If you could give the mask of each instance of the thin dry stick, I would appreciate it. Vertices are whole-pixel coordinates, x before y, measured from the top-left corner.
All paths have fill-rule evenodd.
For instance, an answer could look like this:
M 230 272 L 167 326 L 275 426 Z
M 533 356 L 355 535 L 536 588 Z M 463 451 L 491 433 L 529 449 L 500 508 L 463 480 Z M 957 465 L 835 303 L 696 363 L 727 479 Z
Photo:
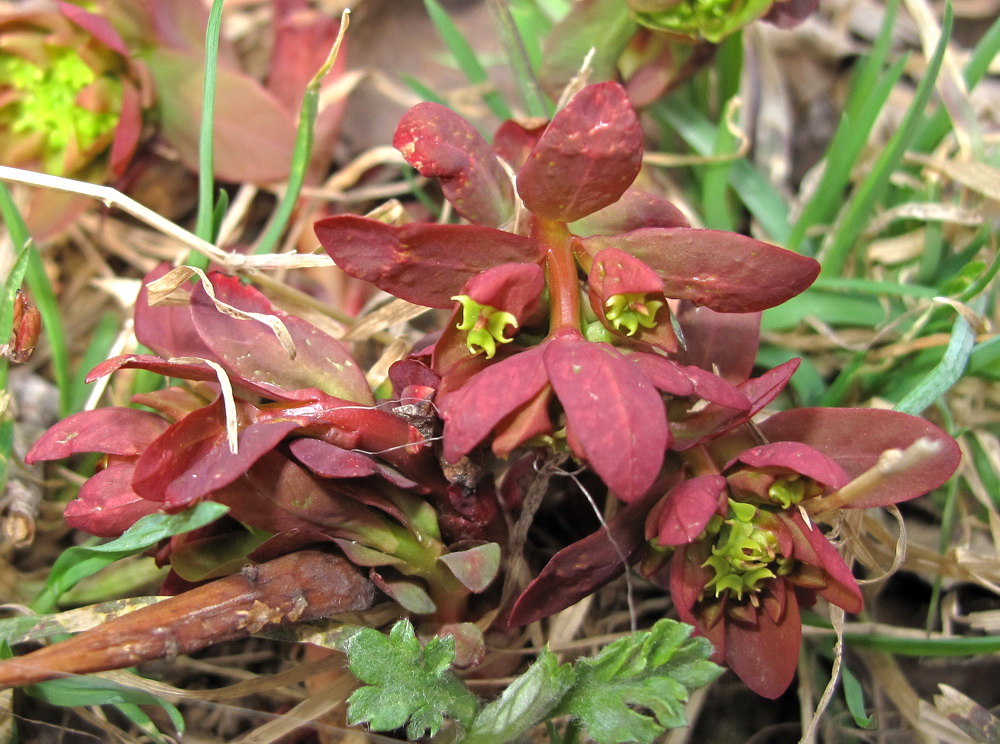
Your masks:
M 529 488 L 524 500 L 521 513 L 511 532 L 509 543 L 509 556 L 504 567 L 505 577 L 500 606 L 505 606 L 519 585 L 519 579 L 525 568 L 524 547 L 529 529 L 546 492 L 551 478 L 561 470 L 561 465 L 569 456 L 564 453 L 549 453 L 537 471 L 537 476 Z
M 921 437 L 904 450 L 890 449 L 882 452 L 875 465 L 838 490 L 828 495 L 806 501 L 804 505 L 810 516 L 814 517 L 846 506 L 881 484 L 885 479 L 915 466 L 934 455 L 941 447 L 940 442 L 929 437 Z
M 114 206 L 137 218 L 166 235 L 174 238 L 212 260 L 227 264 L 228 254 L 215 246 L 184 229 L 150 209 L 110 187 L 0 165 L 0 180 L 2 180 L 91 197 L 100 201 L 109 207 Z

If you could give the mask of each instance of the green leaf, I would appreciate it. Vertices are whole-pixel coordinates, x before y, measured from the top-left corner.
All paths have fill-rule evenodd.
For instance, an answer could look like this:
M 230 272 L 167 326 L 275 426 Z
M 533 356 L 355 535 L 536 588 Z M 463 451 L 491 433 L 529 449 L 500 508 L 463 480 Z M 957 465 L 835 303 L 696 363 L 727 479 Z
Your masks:
M 545 648 L 534 663 L 508 686 L 500 697 L 484 707 L 464 740 L 464 744 L 503 744 L 518 737 L 531 727 L 549 718 L 556 707 L 574 682 L 575 672 L 571 665 L 560 665 L 556 656 Z
M 902 412 L 918 415 L 931 405 L 942 395 L 961 379 L 967 367 L 971 353 L 975 343 L 975 335 L 970 325 L 962 316 L 958 316 L 952 329 L 950 340 L 942 361 L 897 403 L 894 409 Z
M 842 669 L 842 681 L 845 699 L 849 710 L 856 724 L 863 729 L 870 729 L 874 721 L 874 717 L 865 714 L 864 694 L 861 684 L 846 665 Z
M 104 544 L 72 547 L 64 551 L 55 562 L 42 592 L 30 607 L 38 613 L 48 613 L 55 609 L 59 596 L 81 580 L 119 559 L 149 549 L 164 539 L 193 530 L 213 522 L 228 511 L 228 507 L 218 503 L 205 501 L 179 514 L 152 514 L 142 518 L 115 540 Z
M 406 726 L 408 739 L 415 740 L 429 732 L 435 735 L 447 717 L 468 728 L 478 709 L 478 700 L 449 669 L 455 653 L 454 637 L 432 638 L 422 649 L 409 620 L 396 622 L 387 637 L 373 628 L 363 628 L 348 641 L 347 650 L 350 670 L 357 678 L 368 685 L 354 692 L 349 699 L 349 724 L 364 722 L 374 731 L 390 731 Z
M 600 744 L 635 741 L 647 744 L 667 729 L 686 725 L 685 704 L 691 691 L 707 685 L 722 673 L 722 668 L 708 660 L 713 652 L 712 644 L 705 638 L 690 638 L 693 627 L 671 620 L 661 620 L 649 631 L 640 632 L 613 642 L 592 659 L 581 659 L 577 664 L 577 680 L 553 715 L 569 714 L 580 720 L 592 738 Z
M 199 197 L 195 231 L 198 236 L 210 242 L 214 240 L 214 219 L 215 203 L 213 199 L 214 173 L 214 148 L 213 138 L 217 67 L 223 5 L 222 0 L 214 0 L 210 12 L 206 34 L 206 52 L 202 115 L 199 142 Z M 192 260 L 204 261 L 203 257 L 191 255 Z

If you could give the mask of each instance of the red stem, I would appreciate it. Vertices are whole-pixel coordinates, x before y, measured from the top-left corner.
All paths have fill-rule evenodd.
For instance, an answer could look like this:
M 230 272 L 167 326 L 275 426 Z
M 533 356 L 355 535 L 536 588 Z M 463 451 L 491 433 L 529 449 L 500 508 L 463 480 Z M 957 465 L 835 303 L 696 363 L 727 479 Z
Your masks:
M 534 217 L 531 226 L 531 236 L 542 244 L 546 250 L 545 264 L 546 280 L 550 295 L 550 336 L 564 330 L 579 331 L 581 322 L 580 289 L 576 263 L 571 246 L 571 235 L 565 223 L 541 219 Z

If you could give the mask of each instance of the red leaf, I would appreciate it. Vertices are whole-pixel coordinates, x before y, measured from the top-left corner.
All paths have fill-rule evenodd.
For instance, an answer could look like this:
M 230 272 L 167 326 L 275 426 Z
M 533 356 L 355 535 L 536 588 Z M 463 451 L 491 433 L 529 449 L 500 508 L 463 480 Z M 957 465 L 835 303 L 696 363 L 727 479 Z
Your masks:
M 843 486 L 850 480 L 850 476 L 834 461 L 811 447 L 797 442 L 773 442 L 744 451 L 735 459 L 754 468 L 772 469 L 776 468 L 790 470 L 808 477 L 832 490 Z M 724 469 L 731 467 L 735 462 L 729 462 Z
M 498 227 L 507 221 L 513 213 L 513 190 L 510 179 L 498 161 L 491 147 L 473 126 L 455 112 L 437 103 L 425 102 L 410 108 L 401 119 L 395 133 L 393 144 L 422 176 L 439 179 L 445 196 L 458 213 L 474 224 Z
M 548 383 L 541 356 L 543 347 L 534 347 L 489 366 L 478 374 L 467 384 L 455 392 L 439 396 L 437 404 L 444 423 L 444 457 L 452 463 L 478 445 L 506 416 L 534 398 Z
M 493 148 L 496 156 L 504 161 L 515 171 L 519 170 L 530 154 L 547 126 L 547 122 L 543 122 L 537 126 L 526 126 L 512 120 L 507 120 L 500 125 L 493 136 Z
M 232 68 L 220 66 L 217 71 L 215 116 L 213 120 L 215 176 L 223 181 L 264 183 L 286 179 L 292 162 L 296 128 L 292 113 L 252 78 Z M 160 131 L 188 167 L 195 169 L 198 165 L 198 148 L 204 81 L 203 53 L 189 53 L 154 45 L 148 52 L 146 58 L 156 86 Z
M 136 463 L 133 486 L 138 494 L 151 501 L 163 502 L 168 500 L 168 492 L 173 492 L 174 497 L 171 501 L 173 505 L 183 504 L 205 493 L 200 483 L 191 486 L 199 491 L 186 500 L 177 490 L 173 483 L 195 468 L 203 457 L 210 456 L 213 450 L 224 449 L 228 451 L 223 403 L 220 397 L 210 405 L 196 411 L 168 428 L 143 451 Z
M 317 439 L 301 438 L 291 442 L 290 448 L 296 459 L 318 475 L 328 478 L 359 478 L 379 474 L 380 470 L 375 462 L 366 455 L 347 450 Z
M 192 292 L 190 312 L 195 327 L 211 353 L 210 359 L 220 362 L 242 380 L 273 390 L 318 389 L 330 395 L 365 404 L 374 402 L 364 374 L 343 345 L 321 330 L 300 318 L 275 311 L 263 295 L 251 287 L 243 285 L 234 277 L 212 274 L 212 281 L 218 299 L 242 310 L 277 315 L 284 324 L 296 348 L 295 359 L 290 357 L 270 328 L 254 320 L 237 318 L 219 310 L 199 283 Z
M 687 300 L 723 312 L 752 312 L 779 305 L 803 291 L 815 280 L 821 266 L 814 260 L 736 233 L 688 228 L 643 228 L 621 235 L 592 237 L 575 241 L 592 257 L 606 247 L 616 247 L 632 254 L 655 269 L 664 281 L 664 294 L 668 297 Z
M 686 228 L 690 225 L 681 211 L 669 201 L 657 195 L 632 189 L 628 189 L 619 200 L 571 224 L 570 231 L 576 235 L 584 237 L 598 235 L 615 235 L 646 227 Z
M 711 517 L 725 501 L 727 491 L 725 478 L 717 475 L 705 475 L 688 479 L 671 489 L 664 497 L 658 516 L 657 527 L 657 540 L 661 546 L 676 546 L 690 543 L 698 537 Z
M 918 497 L 944 484 L 956 469 L 961 459 L 961 452 L 956 442 L 943 431 L 926 420 L 896 411 L 869 409 L 805 408 L 790 410 L 776 414 L 761 423 L 761 431 L 771 441 L 798 441 L 807 444 L 833 459 L 853 478 L 875 465 L 882 452 L 889 449 L 904 449 L 921 437 L 928 437 L 938 445 L 937 451 L 910 469 L 889 475 L 877 486 L 850 504 L 851 508 L 864 508 L 887 505 Z
M 506 263 L 540 263 L 544 252 L 538 243 L 528 238 L 477 225 L 444 225 L 413 223 L 397 227 L 357 216 L 341 215 L 323 219 L 315 223 L 314 229 L 321 243 L 340 268 L 352 276 L 368 281 L 393 295 L 416 304 L 445 309 L 453 306 L 452 297 L 460 293 L 466 281 L 483 270 Z
M 137 456 L 167 428 L 168 423 L 158 415 L 149 412 L 117 407 L 111 407 L 73 414 L 54 425 L 36 442 L 24 458 L 29 465 L 41 460 L 52 460 L 64 458 L 77 453 L 94 452 L 125 456 Z
M 291 530 L 319 531 L 326 536 L 357 540 L 362 534 L 385 534 L 386 525 L 376 512 L 356 499 L 341 493 L 334 481 L 320 481 L 307 470 L 283 455 L 273 450 L 265 453 L 250 469 L 246 477 L 213 493 L 212 500 L 229 506 L 231 517 L 249 526 L 275 533 Z
M 99 537 L 118 537 L 142 517 L 161 510 L 162 505 L 142 498 L 133 491 L 131 484 L 134 464 L 130 462 L 115 462 L 91 477 L 81 487 L 77 497 L 66 505 L 63 516 L 68 526 Z
M 839 606 L 849 613 L 859 613 L 863 607 L 863 598 L 859 587 L 849 567 L 836 549 L 816 525 L 805 523 L 798 511 L 787 511 L 784 519 L 793 539 L 793 557 L 805 563 L 821 568 L 828 577 L 828 585 L 818 592 L 828 601 Z M 794 575 L 788 579 L 794 581 Z
M 674 356 L 677 361 L 706 370 L 713 370 L 730 382 L 736 384 L 746 381 L 752 373 L 757 354 L 761 313 L 720 313 L 707 307 L 696 307 L 685 301 L 676 313 L 686 341 L 686 346 Z
M 517 599 L 508 618 L 508 626 L 520 626 L 545 618 L 574 604 L 623 573 L 631 557 L 644 541 L 644 524 L 651 505 L 659 498 L 658 494 L 650 494 L 645 498 L 629 504 L 597 531 L 557 552 Z
M 517 190 L 527 209 L 544 219 L 571 223 L 616 202 L 636 178 L 640 169 L 643 150 L 643 138 L 639 122 L 623 88 L 616 83 L 608 82 L 588 86 L 575 95 L 563 110 L 557 113 L 517 175 Z
M 627 502 L 635 501 L 651 486 L 659 472 L 670 437 L 663 403 L 659 393 L 638 369 L 609 344 L 587 342 L 575 335 L 562 335 L 545 344 L 543 357 L 546 372 L 566 414 L 570 442 L 579 444 L 573 451 L 588 462 L 607 485 L 618 497 Z
M 726 638 L 726 661 L 730 667 L 750 689 L 766 698 L 775 699 L 785 691 L 794 679 L 801 642 L 801 622 L 797 599 L 794 591 L 786 591 L 784 615 L 780 623 L 775 623 L 766 612 L 758 612 L 756 626 L 726 618 L 725 622 Z
M 137 340 L 158 355 L 166 359 L 173 357 L 188 357 L 209 358 L 211 354 L 194 327 L 189 304 L 150 306 L 147 285 L 167 274 L 174 267 L 164 262 L 144 277 L 136 302 L 135 313 L 135 332 Z M 192 287 L 186 283 L 183 287 L 189 295 Z

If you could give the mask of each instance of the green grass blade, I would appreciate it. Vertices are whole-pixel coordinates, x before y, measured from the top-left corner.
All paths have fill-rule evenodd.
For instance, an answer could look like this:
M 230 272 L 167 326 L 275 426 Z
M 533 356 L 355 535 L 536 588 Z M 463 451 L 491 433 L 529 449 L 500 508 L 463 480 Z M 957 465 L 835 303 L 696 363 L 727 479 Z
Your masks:
M 529 55 L 525 40 L 508 4 L 507 0 L 490 0 L 490 6 L 500 31 L 500 36 L 526 112 L 530 117 L 549 118 L 554 112 L 554 105 L 543 93 L 536 74 L 538 68 Z M 540 45 L 536 42 L 535 47 L 538 52 L 536 59 L 540 60 Z
M 704 220 L 706 228 L 731 231 L 736 230 L 736 216 L 732 210 L 729 188 L 730 174 L 734 160 L 723 160 L 706 164 L 703 168 L 701 187 L 702 197 L 701 201 Z M 713 147 L 713 154 L 717 157 L 733 153 L 739 142 L 730 129 L 731 108 L 735 105 L 736 99 L 729 99 L 726 110 L 717 127 Z
M 827 275 L 840 275 L 855 244 L 889 183 L 889 179 L 902 158 L 934 90 L 935 84 L 951 34 L 953 19 L 951 4 L 946 5 L 941 38 L 915 91 L 914 96 L 900 125 L 881 152 L 872 169 L 851 197 L 835 226 L 832 239 L 822 252 L 823 273 Z
M 103 544 L 74 546 L 66 549 L 55 562 L 50 572 L 44 589 L 31 605 L 34 611 L 41 614 L 50 613 L 56 609 L 59 597 L 78 582 L 121 558 L 143 552 L 164 539 L 199 528 L 216 520 L 228 511 L 228 507 L 216 502 L 204 501 L 185 511 L 171 515 L 160 513 L 148 515 L 139 520 L 116 540 Z
M 319 99 L 323 80 L 335 64 L 348 24 L 349 15 L 345 12 L 342 16 L 339 32 L 326 61 L 307 85 L 300 108 L 299 119 L 289 177 L 285 190 L 264 234 L 260 239 L 255 249 L 256 254 L 274 253 L 291 218 L 304 184 L 313 148 L 315 124 L 319 111 Z
M 975 335 L 970 325 L 962 316 L 958 316 L 954 324 L 948 346 L 940 363 L 906 395 L 894 406 L 894 410 L 914 415 L 918 415 L 928 408 L 942 395 L 961 379 L 967 367 L 975 341 Z
M 905 66 L 905 59 L 901 59 L 891 66 L 877 81 L 867 97 L 862 99 L 857 111 L 849 109 L 842 114 L 839 126 L 827 150 L 828 155 L 818 183 L 791 231 L 788 247 L 793 250 L 806 250 L 803 245 L 810 229 L 831 223 L 843 204 L 842 196 L 850 180 L 852 172 L 877 118 L 884 106 L 892 89 L 900 78 Z M 861 74 L 858 81 L 868 76 Z M 814 253 L 811 248 L 806 252 Z
M 827 153 L 836 154 L 833 158 L 828 156 L 818 185 L 805 205 L 791 233 L 787 246 L 792 250 L 800 251 L 809 228 L 832 221 L 840 205 L 840 198 L 861 150 L 866 142 L 872 127 L 888 96 L 903 70 L 903 61 L 899 61 L 887 71 L 883 70 L 891 43 L 895 18 L 898 8 L 898 0 L 887 3 L 883 24 L 870 53 L 862 64 L 855 77 L 837 130 L 827 149 Z
M 780 244 L 785 244 L 789 232 L 787 207 L 782 197 L 767 179 L 745 158 L 733 160 L 729 172 L 729 182 L 739 198 L 770 239 Z M 690 102 L 671 99 L 670 105 L 660 103 L 652 106 L 652 111 L 672 128 L 696 154 L 707 157 L 713 153 L 717 128 Z
M 494 88 L 485 70 L 471 46 L 437 0 L 423 0 L 428 14 L 462 72 L 472 85 L 487 87 L 487 89 L 482 98 L 497 119 L 504 120 L 512 118 L 512 113 L 503 98 Z
M 118 315 L 112 312 L 107 312 L 102 315 L 94 330 L 87 348 L 70 385 L 69 398 L 70 409 L 75 412 L 83 409 L 89 397 L 92 388 L 85 381 L 85 373 L 108 358 L 111 350 L 121 330 L 121 321 Z
M 205 71 L 202 114 L 199 143 L 199 174 L 198 205 L 195 230 L 197 236 L 209 242 L 214 242 L 215 236 L 214 168 L 214 119 L 216 83 L 223 0 L 214 0 L 210 12 L 206 34 Z M 207 259 L 192 254 L 189 260 L 195 264 L 208 264 Z
M 963 74 L 967 89 L 971 92 L 983 78 L 992 62 L 1000 52 L 1000 19 L 998 19 L 981 39 L 972 52 Z M 935 149 L 951 128 L 950 118 L 947 109 L 942 106 L 921 123 L 913 139 L 912 150 L 923 153 L 930 153 Z

